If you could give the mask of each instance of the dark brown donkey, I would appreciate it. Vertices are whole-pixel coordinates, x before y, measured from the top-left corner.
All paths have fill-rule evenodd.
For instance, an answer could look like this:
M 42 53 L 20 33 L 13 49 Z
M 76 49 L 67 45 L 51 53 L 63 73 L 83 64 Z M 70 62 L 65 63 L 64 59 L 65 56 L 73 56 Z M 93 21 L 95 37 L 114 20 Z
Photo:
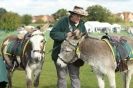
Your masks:
M 67 63 L 72 63 L 78 59 L 74 57 L 77 56 L 85 62 L 91 65 L 92 68 L 96 75 L 98 82 L 99 88 L 105 88 L 105 85 L 103 77 L 106 75 L 108 78 L 110 86 L 110 88 L 116 88 L 115 76 L 115 72 L 116 66 L 117 66 L 116 61 L 111 49 L 107 43 L 108 42 L 106 42 L 102 40 L 91 37 L 84 37 L 86 36 L 80 37 L 83 35 L 79 33 L 81 32 L 73 32 L 76 33 L 72 36 L 68 36 L 64 41 L 61 46 L 61 51 L 59 55 L 58 54 L 59 58 L 57 60 L 57 64 L 63 67 L 67 65 Z M 125 77 L 126 78 L 125 83 L 126 84 L 125 88 L 129 88 L 129 84 L 131 79 L 131 75 L 133 72 L 133 61 L 129 61 L 128 64 L 128 71 L 124 71 Z M 123 38 L 128 40 L 128 43 L 132 45 L 133 48 L 133 41 L 132 39 L 127 37 L 123 37 Z M 78 49 L 79 47 L 79 51 L 77 51 Z
M 40 30 L 36 30 L 30 34 L 26 35 L 24 38 L 25 39 L 20 40 L 16 37 L 18 36 L 10 36 L 8 37 L 3 41 L 1 50 L 3 58 L 5 61 L 6 62 L 9 74 L 9 84 L 8 88 L 12 88 L 12 78 L 11 80 L 13 72 L 17 69 L 20 68 L 24 70 L 25 70 L 27 82 L 27 88 L 32 88 L 32 74 L 34 77 L 34 87 L 37 88 L 38 88 L 39 82 L 40 72 L 41 72 L 44 60 L 44 46 L 45 42 L 43 32 L 40 31 Z

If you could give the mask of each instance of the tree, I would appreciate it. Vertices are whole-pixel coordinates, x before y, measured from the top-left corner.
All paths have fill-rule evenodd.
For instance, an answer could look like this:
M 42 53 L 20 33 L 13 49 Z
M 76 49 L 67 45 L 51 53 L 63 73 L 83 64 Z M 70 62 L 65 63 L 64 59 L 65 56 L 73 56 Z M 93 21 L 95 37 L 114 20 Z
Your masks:
M 89 14 L 87 18 L 87 20 L 94 21 L 100 21 L 101 22 L 108 21 L 108 17 L 111 16 L 111 12 L 107 9 L 99 5 L 94 5 L 87 8 L 88 15 Z
M 22 16 L 22 24 L 28 25 L 32 23 L 32 16 L 25 14 L 27 15 Z
M 17 14 L 12 12 L 9 12 L 5 13 L 5 14 L 1 16 L 0 25 L 0 29 L 11 31 L 17 29 L 21 24 L 21 17 Z
M 7 12 L 4 8 L 0 8 L 0 17 L 5 13 Z
M 61 19 L 59 18 L 61 17 L 69 15 L 67 14 L 67 10 L 65 9 L 60 9 L 55 13 L 53 15 L 55 20 Z
M 107 22 L 112 23 L 116 22 L 114 23 L 119 23 L 120 21 L 120 23 L 125 21 L 123 20 L 119 17 L 115 15 L 112 15 L 108 17 L 108 21 Z

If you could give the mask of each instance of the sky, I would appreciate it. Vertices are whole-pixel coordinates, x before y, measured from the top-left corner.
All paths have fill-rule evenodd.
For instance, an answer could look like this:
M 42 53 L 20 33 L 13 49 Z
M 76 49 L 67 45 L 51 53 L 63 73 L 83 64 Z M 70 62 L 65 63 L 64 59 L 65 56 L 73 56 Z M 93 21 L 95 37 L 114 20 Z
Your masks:
M 108 9 L 113 13 L 116 13 L 126 11 L 133 12 L 133 0 L 0 0 L 0 8 L 4 8 L 8 11 L 14 12 L 20 14 L 20 15 L 29 14 L 34 16 L 37 15 L 50 15 L 56 12 L 57 10 L 62 9 L 62 8 L 68 10 L 66 11 L 72 10 L 75 5 L 83 7 L 85 10 L 90 6 L 99 4 L 100 5 Z

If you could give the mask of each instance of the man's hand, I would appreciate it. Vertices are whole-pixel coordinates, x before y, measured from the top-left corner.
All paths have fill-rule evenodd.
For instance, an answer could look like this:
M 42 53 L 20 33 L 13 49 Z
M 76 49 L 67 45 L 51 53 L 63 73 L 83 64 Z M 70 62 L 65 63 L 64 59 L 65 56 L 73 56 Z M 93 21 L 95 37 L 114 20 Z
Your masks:
M 67 37 L 69 37 L 73 35 L 72 32 L 68 32 L 67 35 Z
M 80 31 L 81 30 L 77 29 L 73 32 L 79 33 Z
M 76 36 L 79 36 L 80 34 L 80 30 L 78 29 L 77 28 L 74 32 Z

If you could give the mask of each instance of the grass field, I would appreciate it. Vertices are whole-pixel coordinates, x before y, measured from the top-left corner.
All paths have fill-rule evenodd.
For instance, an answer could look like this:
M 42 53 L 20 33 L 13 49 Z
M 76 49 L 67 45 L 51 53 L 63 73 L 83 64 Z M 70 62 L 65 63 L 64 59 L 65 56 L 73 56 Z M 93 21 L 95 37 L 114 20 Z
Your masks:
M 52 52 L 48 53 L 47 52 L 52 49 L 52 47 L 53 41 L 48 37 L 47 36 L 46 52 L 45 60 L 41 74 L 40 81 L 40 83 L 39 88 L 56 88 L 56 82 L 57 78 L 56 76 L 56 72 L 53 61 L 51 59 L 51 53 Z M 85 64 L 85 65 L 81 67 L 80 72 L 81 88 L 98 88 L 96 77 L 89 65 Z M 13 77 L 13 88 L 26 88 L 25 82 L 26 83 L 25 79 L 25 75 L 24 71 L 15 71 Z M 123 85 L 121 76 L 119 72 L 117 73 L 116 74 L 116 80 L 117 88 L 123 88 L 122 85 Z M 0 43 L 7 35 L 11 34 L 15 34 L 15 32 L 10 33 L 0 32 L 1 37 L 0 38 Z M 105 77 L 106 81 L 106 88 L 109 88 L 109 86 L 108 82 L 107 77 Z M 68 88 L 70 88 L 70 84 L 69 77 L 67 78 L 68 84 Z M 131 83 L 131 88 L 133 87 L 133 79 Z M 126 33 L 122 33 L 121 35 L 127 35 Z M 97 36 L 97 34 L 92 35 L 95 36 Z

